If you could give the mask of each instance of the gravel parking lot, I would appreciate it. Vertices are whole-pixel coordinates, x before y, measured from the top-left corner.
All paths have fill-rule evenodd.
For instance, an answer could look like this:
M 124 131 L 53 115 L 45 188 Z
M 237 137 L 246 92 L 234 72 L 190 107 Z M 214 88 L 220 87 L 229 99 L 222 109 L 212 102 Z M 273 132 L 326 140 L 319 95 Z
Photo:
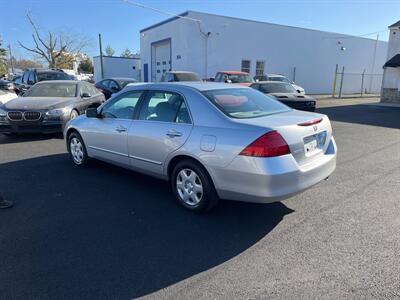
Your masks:
M 400 298 L 400 109 L 362 104 L 362 101 L 342 105 L 346 100 L 323 100 L 318 110 L 331 118 L 339 151 L 337 170 L 330 179 L 297 196 L 279 203 L 260 205 L 225 201 L 208 215 L 198 215 L 187 212 L 174 201 L 165 182 L 96 161 L 83 170 L 74 166 L 67 155 L 62 137 L 56 135 L 12 137 L 0 136 L 0 191 L 16 204 L 12 209 L 0 211 L 0 299 L 127 299 L 141 297 L 179 299 L 255 299 L 368 298 L 389 299 Z

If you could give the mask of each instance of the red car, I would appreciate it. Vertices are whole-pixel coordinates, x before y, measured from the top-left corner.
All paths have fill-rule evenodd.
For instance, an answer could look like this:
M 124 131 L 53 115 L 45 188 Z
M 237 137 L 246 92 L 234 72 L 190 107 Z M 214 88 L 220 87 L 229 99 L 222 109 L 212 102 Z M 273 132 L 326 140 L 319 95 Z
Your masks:
M 238 71 L 219 71 L 221 72 L 217 72 L 217 73 L 214 80 L 216 82 L 223 82 L 228 83 L 239 84 L 245 86 L 250 86 L 254 81 L 252 77 L 251 77 L 249 73 Z

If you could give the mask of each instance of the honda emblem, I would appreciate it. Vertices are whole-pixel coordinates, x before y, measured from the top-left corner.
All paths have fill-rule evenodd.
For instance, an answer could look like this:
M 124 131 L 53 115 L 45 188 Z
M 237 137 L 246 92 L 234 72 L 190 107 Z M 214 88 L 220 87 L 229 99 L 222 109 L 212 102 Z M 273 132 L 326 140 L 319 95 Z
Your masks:
M 318 128 L 315 124 L 313 127 L 314 131 L 317 131 L 318 129 Z

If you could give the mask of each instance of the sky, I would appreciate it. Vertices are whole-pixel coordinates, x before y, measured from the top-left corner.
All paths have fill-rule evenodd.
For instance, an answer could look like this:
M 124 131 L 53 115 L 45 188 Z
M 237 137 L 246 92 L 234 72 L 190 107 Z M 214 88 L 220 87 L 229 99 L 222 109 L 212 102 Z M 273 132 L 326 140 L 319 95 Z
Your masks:
M 66 32 L 80 37 L 85 36 L 90 42 L 85 51 L 89 56 L 98 55 L 98 34 L 102 33 L 103 49 L 109 44 L 115 51 L 115 55 L 119 55 L 125 48 L 129 48 L 133 53 L 139 50 L 139 30 L 166 19 L 171 16 L 129 4 L 119 0 L 0 0 L 0 37 L 3 41 L 3 46 L 11 45 L 15 58 L 30 58 L 32 57 L 19 47 L 17 41 L 33 47 L 33 42 L 31 37 L 32 31 L 25 14 L 29 12 L 41 31 Z M 372 1 L 348 0 L 245 0 L 130 0 L 138 3 L 155 8 L 167 13 L 178 14 L 188 10 L 192 10 L 273 23 L 354 35 L 363 35 L 380 31 L 379 40 L 388 40 L 388 34 L 387 27 L 400 19 L 400 0 L 378 0 Z M 376 33 L 365 37 L 376 38 Z

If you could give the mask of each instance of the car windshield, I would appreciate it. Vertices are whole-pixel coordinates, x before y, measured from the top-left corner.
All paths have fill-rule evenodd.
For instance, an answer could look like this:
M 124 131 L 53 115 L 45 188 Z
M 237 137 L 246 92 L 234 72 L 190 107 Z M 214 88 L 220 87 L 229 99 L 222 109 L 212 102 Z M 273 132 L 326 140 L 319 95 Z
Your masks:
M 202 93 L 224 113 L 233 118 L 251 118 L 260 117 L 276 113 L 284 112 L 290 110 L 287 106 L 263 94 L 256 90 L 248 88 L 244 88 L 242 89 L 225 89 L 205 91 Z
M 118 79 L 116 80 L 122 89 L 123 88 L 124 88 L 127 84 L 132 83 L 138 82 L 136 80 L 132 79 L 127 79 L 121 80 L 123 79 Z
M 200 77 L 197 74 L 193 73 L 174 73 L 176 81 L 201 81 Z
M 228 74 L 228 79 L 232 81 L 232 83 L 250 83 L 254 82 L 251 76 L 246 74 Z
M 292 82 L 285 77 L 278 76 L 274 77 L 272 77 L 268 76 L 268 81 L 279 81 L 289 83 L 290 83 Z
M 26 97 L 76 97 L 77 84 L 75 83 L 56 83 L 52 82 L 54 83 L 45 83 L 37 84 L 31 87 L 25 94 Z
M 69 80 L 71 79 L 68 74 L 67 74 L 63 72 L 38 72 L 37 75 L 39 83 L 40 81 L 57 80 Z
M 287 83 L 281 82 L 277 82 L 273 83 L 266 83 L 260 84 L 260 86 L 259 90 L 264 93 L 295 93 L 297 92 L 293 87 L 292 85 Z

